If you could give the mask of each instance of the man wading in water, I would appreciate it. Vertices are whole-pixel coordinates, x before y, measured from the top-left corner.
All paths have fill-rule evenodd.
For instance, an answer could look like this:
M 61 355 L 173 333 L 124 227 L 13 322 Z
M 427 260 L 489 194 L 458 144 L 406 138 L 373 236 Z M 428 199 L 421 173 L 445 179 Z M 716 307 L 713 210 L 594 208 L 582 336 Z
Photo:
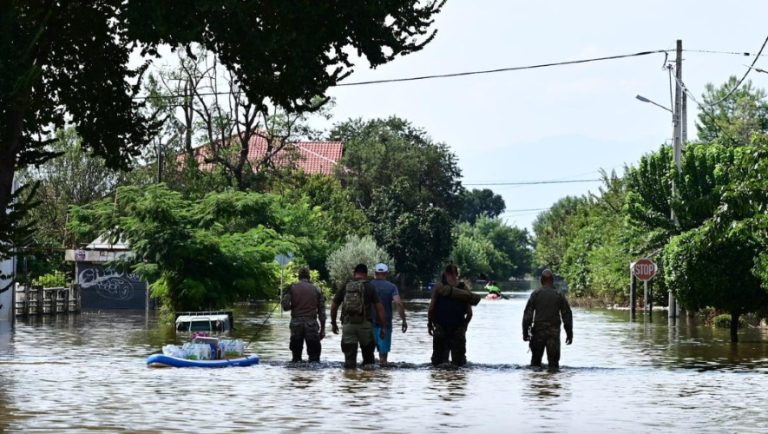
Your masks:
M 433 338 L 433 352 L 431 360 L 434 366 L 448 363 L 450 353 L 450 360 L 453 365 L 462 366 L 466 364 L 466 333 L 467 327 L 472 317 L 472 305 L 477 305 L 482 297 L 466 289 L 464 282 L 460 282 L 458 266 L 451 264 L 446 267 L 439 283 L 434 288 L 428 312 L 428 332 Z
M 291 311 L 290 331 L 291 333 L 289 347 L 292 352 L 292 362 L 300 362 L 302 358 L 304 340 L 306 341 L 308 357 L 310 362 L 319 362 L 321 351 L 321 341 L 325 335 L 326 318 L 324 297 L 321 290 L 310 282 L 310 270 L 303 267 L 298 274 L 299 282 L 292 284 L 281 300 L 283 311 Z
M 339 331 L 336 319 L 339 306 L 342 306 L 342 331 L 341 348 L 345 356 L 345 368 L 355 368 L 357 361 L 357 348 L 359 343 L 362 354 L 364 368 L 372 368 L 375 360 L 374 355 L 375 343 L 373 334 L 372 313 L 374 307 L 378 322 L 382 327 L 380 331 L 380 338 L 384 339 L 386 335 L 386 326 L 384 308 L 377 294 L 376 288 L 368 280 L 368 270 L 366 264 L 358 264 L 354 270 L 353 279 L 344 288 L 335 294 L 331 308 L 332 332 L 337 335 Z
M 565 296 L 554 287 L 554 275 L 551 270 L 547 269 L 542 271 L 540 280 L 542 287 L 536 290 L 531 294 L 524 311 L 522 326 L 524 341 L 530 341 L 530 348 L 532 353 L 531 366 L 541 368 L 543 352 L 546 348 L 548 363 L 548 370 L 554 372 L 559 369 L 560 349 L 560 332 L 561 318 L 566 334 L 566 344 L 570 345 L 573 340 L 573 325 L 571 308 Z

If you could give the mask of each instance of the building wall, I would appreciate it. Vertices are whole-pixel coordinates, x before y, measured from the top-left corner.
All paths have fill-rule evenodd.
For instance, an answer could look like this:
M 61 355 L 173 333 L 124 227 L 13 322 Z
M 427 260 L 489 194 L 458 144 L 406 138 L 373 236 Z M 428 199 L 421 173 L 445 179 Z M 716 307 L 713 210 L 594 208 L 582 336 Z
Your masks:
M 85 262 L 76 262 L 76 283 L 80 285 L 81 293 L 81 309 L 132 309 L 141 310 L 145 309 L 147 286 L 136 274 L 113 270 L 100 264 Z

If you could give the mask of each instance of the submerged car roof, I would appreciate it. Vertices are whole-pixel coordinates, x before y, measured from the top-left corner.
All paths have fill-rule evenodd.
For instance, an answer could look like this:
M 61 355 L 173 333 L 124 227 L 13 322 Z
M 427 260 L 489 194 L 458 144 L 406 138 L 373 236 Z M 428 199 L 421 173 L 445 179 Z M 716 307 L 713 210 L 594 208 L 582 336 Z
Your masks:
M 202 315 L 179 315 L 176 319 L 176 323 L 196 321 L 229 321 L 229 315 L 225 314 L 204 314 Z

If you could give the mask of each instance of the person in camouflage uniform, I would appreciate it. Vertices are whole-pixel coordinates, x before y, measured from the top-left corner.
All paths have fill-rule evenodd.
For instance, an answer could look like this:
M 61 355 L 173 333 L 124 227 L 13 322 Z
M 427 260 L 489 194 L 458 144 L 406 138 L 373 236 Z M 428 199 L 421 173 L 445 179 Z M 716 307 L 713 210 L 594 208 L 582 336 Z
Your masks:
M 465 283 L 459 280 L 459 270 L 455 264 L 449 264 L 442 275 L 441 280 L 433 289 L 428 312 L 428 332 L 433 338 L 433 351 L 431 359 L 433 366 L 441 365 L 450 362 L 454 365 L 461 366 L 466 365 L 466 331 L 473 314 L 472 305 L 478 304 L 481 297 L 468 289 Z
M 325 299 L 322 291 L 310 282 L 310 273 L 307 268 L 303 268 L 298 272 L 299 282 L 292 284 L 284 294 L 281 302 L 283 310 L 291 312 L 290 329 L 291 333 L 289 347 L 292 353 L 292 362 L 298 362 L 302 361 L 303 345 L 305 341 L 310 362 L 319 362 L 321 351 L 321 341 L 325 335 L 326 314 L 325 309 Z
M 342 331 L 341 348 L 345 358 L 345 368 L 355 369 L 357 364 L 357 349 L 359 344 L 362 354 L 364 368 L 372 368 L 375 361 L 374 355 L 375 343 L 373 332 L 372 315 L 375 311 L 378 322 L 383 325 L 380 331 L 380 338 L 384 339 L 386 335 L 385 314 L 383 305 L 378 296 L 376 289 L 368 280 L 368 267 L 364 264 L 359 264 L 354 268 L 353 279 L 346 286 L 335 294 L 331 307 L 332 332 L 338 334 L 339 330 L 336 320 L 339 307 L 342 307 Z
M 559 370 L 560 348 L 560 331 L 561 319 L 566 333 L 566 344 L 570 345 L 573 340 L 573 323 L 571 309 L 565 295 L 554 287 L 554 275 L 551 270 L 546 269 L 542 271 L 540 280 L 542 286 L 531 294 L 525 308 L 522 323 L 524 340 L 528 341 L 532 354 L 531 367 L 541 367 L 543 354 L 546 349 L 549 371 L 555 371 Z

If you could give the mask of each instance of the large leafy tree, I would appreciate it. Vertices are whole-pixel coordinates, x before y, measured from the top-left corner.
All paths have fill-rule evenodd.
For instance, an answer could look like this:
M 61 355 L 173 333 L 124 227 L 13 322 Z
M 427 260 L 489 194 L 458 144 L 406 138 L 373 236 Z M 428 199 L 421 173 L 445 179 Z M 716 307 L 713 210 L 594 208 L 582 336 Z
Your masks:
M 489 189 L 473 189 L 470 191 L 464 190 L 461 195 L 463 204 L 461 220 L 469 223 L 474 224 L 477 219 L 482 216 L 493 218 L 497 217 L 503 213 L 506 207 L 505 203 L 502 197 Z
M 339 124 L 330 132 L 330 138 L 344 141 L 345 145 L 343 164 L 338 166 L 338 176 L 350 190 L 357 204 L 364 209 L 370 208 L 374 200 L 374 191 L 378 188 L 391 186 L 399 179 L 407 179 L 408 191 L 403 191 L 408 201 L 413 204 L 419 203 L 428 204 L 447 210 L 451 216 L 458 217 L 462 207 L 460 175 L 461 175 L 456 156 L 451 152 L 446 144 L 434 142 L 425 131 L 398 117 L 365 121 L 356 118 Z
M 535 245 L 534 256 L 536 265 L 542 267 L 549 267 L 558 272 L 570 244 L 573 240 L 576 233 L 583 225 L 586 217 L 588 200 L 583 197 L 567 196 L 559 200 L 548 209 L 537 216 L 532 225 L 535 236 Z
M 717 141 L 732 146 L 739 146 L 748 144 L 754 133 L 768 133 L 768 101 L 764 90 L 753 86 L 752 82 L 748 80 L 741 85 L 735 92 L 730 92 L 738 83 L 738 77 L 732 76 L 726 82 L 717 87 L 710 83 L 706 85 L 705 91 L 702 97 L 704 105 L 708 107 L 705 111 L 699 112 L 697 126 L 698 139 L 703 142 L 712 142 Z M 725 98 L 730 93 L 729 97 Z
M 394 259 L 401 276 L 401 285 L 409 285 L 418 281 L 428 281 L 440 267 L 441 263 L 448 257 L 452 246 L 452 221 L 448 212 L 429 203 L 414 202 L 410 194 L 412 188 L 408 180 L 401 178 L 392 185 L 378 188 L 374 191 L 373 204 L 367 211 L 368 217 L 372 224 L 372 231 L 375 239 Z
M 402 0 L 309 2 L 302 0 L 275 2 L 262 0 L 244 1 L 103 0 L 88 2 L 61 2 L 9 0 L 0 9 L 0 111 L 0 241 L 8 241 L 12 234 L 12 222 L 20 216 L 7 210 L 13 199 L 12 188 L 14 173 L 20 168 L 45 162 L 53 155 L 48 148 L 54 130 L 71 123 L 83 139 L 83 147 L 103 157 L 109 167 L 125 167 L 154 134 L 152 114 L 142 110 L 142 102 L 134 98 L 139 92 L 145 64 L 132 69 L 129 56 L 138 49 L 147 58 L 158 57 L 160 45 L 188 49 L 194 43 L 215 54 L 250 100 L 259 103 L 267 98 L 276 105 L 295 112 L 314 108 L 313 99 L 350 74 L 352 53 L 364 56 L 372 68 L 422 48 L 435 34 L 430 29 L 434 15 L 441 9 L 444 1 L 416 2 Z

